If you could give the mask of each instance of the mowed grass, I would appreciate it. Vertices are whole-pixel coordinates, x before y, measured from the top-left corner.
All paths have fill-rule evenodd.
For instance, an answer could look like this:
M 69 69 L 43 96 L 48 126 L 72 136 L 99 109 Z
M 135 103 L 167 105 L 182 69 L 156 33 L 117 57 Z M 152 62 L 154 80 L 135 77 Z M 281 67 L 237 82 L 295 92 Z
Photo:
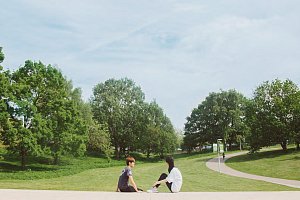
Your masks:
M 297 190 L 297 189 L 264 182 L 251 180 L 228 176 L 208 169 L 205 164 L 207 160 L 215 156 L 215 154 L 196 154 L 189 156 L 183 154 L 175 156 L 175 165 L 181 170 L 183 177 L 183 183 L 182 192 L 195 192 L 234 191 L 280 191 Z M 102 168 L 88 169 L 76 174 L 65 176 L 61 176 L 54 178 L 50 178 L 27 180 L 4 179 L 0 180 L 0 188 L 34 189 L 59 190 L 111 191 L 115 191 L 117 182 L 121 171 L 125 165 Z M 149 163 L 140 162 L 137 160 L 135 169 L 133 169 L 134 179 L 138 186 L 139 187 L 145 190 L 149 189 L 162 172 L 167 172 L 167 165 L 164 161 Z M 160 192 L 168 192 L 167 186 L 161 186 Z
M 290 149 L 286 152 L 280 150 L 276 150 L 261 152 L 256 153 L 252 155 L 247 154 L 231 158 L 231 159 L 227 160 L 226 165 L 235 169 L 241 171 L 253 174 L 265 176 L 285 179 L 298 180 L 300 181 L 300 151 L 296 151 L 295 149 Z

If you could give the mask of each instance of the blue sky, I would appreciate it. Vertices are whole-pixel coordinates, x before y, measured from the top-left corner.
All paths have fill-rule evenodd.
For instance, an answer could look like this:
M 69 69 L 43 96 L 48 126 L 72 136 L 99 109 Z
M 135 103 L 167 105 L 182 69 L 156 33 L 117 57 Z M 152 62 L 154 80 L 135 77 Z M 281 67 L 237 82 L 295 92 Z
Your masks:
M 46 1 L 34 0 L 1 0 L 0 35 L 0 44 L 3 48 L 6 58 L 2 65 L 8 69 L 13 70 L 24 64 L 25 59 L 40 60 L 44 63 L 56 65 L 68 78 L 72 80 L 75 87 L 81 87 L 83 91 L 83 96 L 86 100 L 92 95 L 92 89 L 96 84 L 111 78 L 118 78 L 127 77 L 133 79 L 144 91 L 147 101 L 156 100 L 170 118 L 176 128 L 183 128 L 185 119 L 198 104 L 211 92 L 216 92 L 222 90 L 235 89 L 250 98 L 253 90 L 264 81 L 276 79 L 290 79 L 299 85 L 300 81 L 300 0 L 216 0 L 212 1 L 200 0 L 90 0 L 83 1 L 51 0 Z

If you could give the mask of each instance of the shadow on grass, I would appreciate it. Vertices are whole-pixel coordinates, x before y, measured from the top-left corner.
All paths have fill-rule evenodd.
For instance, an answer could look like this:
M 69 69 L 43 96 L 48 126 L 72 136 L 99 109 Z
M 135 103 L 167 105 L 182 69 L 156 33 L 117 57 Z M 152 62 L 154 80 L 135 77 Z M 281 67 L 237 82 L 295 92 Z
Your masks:
M 283 159 L 279 161 L 288 161 L 295 160 L 297 160 L 295 161 L 300 160 L 300 156 L 296 156 L 292 158 Z
M 26 166 L 26 168 L 24 169 L 19 165 L 17 165 L 9 163 L 4 162 L 0 162 L 0 172 L 15 173 L 15 172 L 24 171 L 29 171 L 27 170 L 34 171 L 55 171 L 58 169 L 53 168 L 37 166 Z
M 275 150 L 263 152 L 257 152 L 253 154 L 246 154 L 234 157 L 231 158 L 226 161 L 226 163 L 231 163 L 242 162 L 253 161 L 263 159 L 272 158 L 276 158 L 285 155 L 290 155 L 295 153 L 296 152 L 295 149 L 289 149 L 286 151 L 284 151 L 280 149 L 281 150 Z M 300 158 L 296 156 L 295 160 Z M 289 160 L 291 159 L 286 159 Z

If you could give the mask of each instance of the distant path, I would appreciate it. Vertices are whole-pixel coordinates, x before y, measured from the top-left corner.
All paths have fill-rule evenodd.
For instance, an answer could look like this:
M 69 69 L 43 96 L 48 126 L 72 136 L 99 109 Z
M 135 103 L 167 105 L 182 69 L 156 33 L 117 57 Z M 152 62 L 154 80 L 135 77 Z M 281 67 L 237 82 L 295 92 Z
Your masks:
M 169 193 L 130 193 L 108 192 L 75 191 L 39 190 L 26 190 L 4 189 L 0 189 L 0 200 L 120 200 L 118 199 L 127 200 L 179 200 L 186 199 L 190 200 L 209 199 L 236 200 L 268 200 L 266 199 L 279 200 L 285 199 L 292 200 L 299 200 L 300 192 L 298 191 L 267 192 L 191 192 Z
M 274 178 L 262 176 L 257 175 L 249 174 L 235 170 L 225 165 L 226 160 L 232 157 L 233 157 L 244 154 L 247 152 L 237 152 L 239 153 L 235 153 L 226 155 L 226 157 L 224 161 L 221 156 L 220 169 L 221 173 L 229 175 L 234 176 L 251 179 L 264 181 L 273 183 L 287 186 L 296 188 L 300 188 L 300 181 L 295 180 L 291 180 L 276 178 Z M 218 158 L 214 158 L 212 159 L 211 159 L 206 162 L 206 166 L 211 169 L 215 171 L 219 171 L 218 164 Z

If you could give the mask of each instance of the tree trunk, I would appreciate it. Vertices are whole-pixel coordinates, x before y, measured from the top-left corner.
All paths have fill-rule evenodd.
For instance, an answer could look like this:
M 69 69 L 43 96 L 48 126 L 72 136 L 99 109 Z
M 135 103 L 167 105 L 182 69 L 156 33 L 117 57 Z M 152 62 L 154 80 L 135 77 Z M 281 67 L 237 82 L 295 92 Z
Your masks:
M 233 143 L 229 142 L 229 150 L 232 150 L 232 144 Z
M 22 146 L 21 150 L 20 154 L 21 152 L 21 164 L 22 170 L 25 170 L 26 164 L 26 151 Z
M 151 157 L 150 156 L 150 149 L 147 149 L 147 158 Z
M 187 148 L 187 153 L 190 154 L 191 154 L 192 148 L 190 147 Z
M 59 161 L 59 157 L 58 153 L 55 153 L 54 158 L 54 165 L 58 165 Z
M 281 141 L 281 146 L 284 151 L 287 151 L 287 144 L 286 140 L 282 142 Z
M 120 149 L 116 144 L 115 146 L 115 158 L 118 160 L 120 160 Z
M 296 149 L 299 150 L 300 150 L 300 145 L 299 144 L 300 142 L 298 140 L 296 143 Z
M 242 143 L 240 139 L 240 151 L 242 151 Z
M 163 159 L 164 157 L 164 153 L 162 149 L 160 153 L 160 158 Z

